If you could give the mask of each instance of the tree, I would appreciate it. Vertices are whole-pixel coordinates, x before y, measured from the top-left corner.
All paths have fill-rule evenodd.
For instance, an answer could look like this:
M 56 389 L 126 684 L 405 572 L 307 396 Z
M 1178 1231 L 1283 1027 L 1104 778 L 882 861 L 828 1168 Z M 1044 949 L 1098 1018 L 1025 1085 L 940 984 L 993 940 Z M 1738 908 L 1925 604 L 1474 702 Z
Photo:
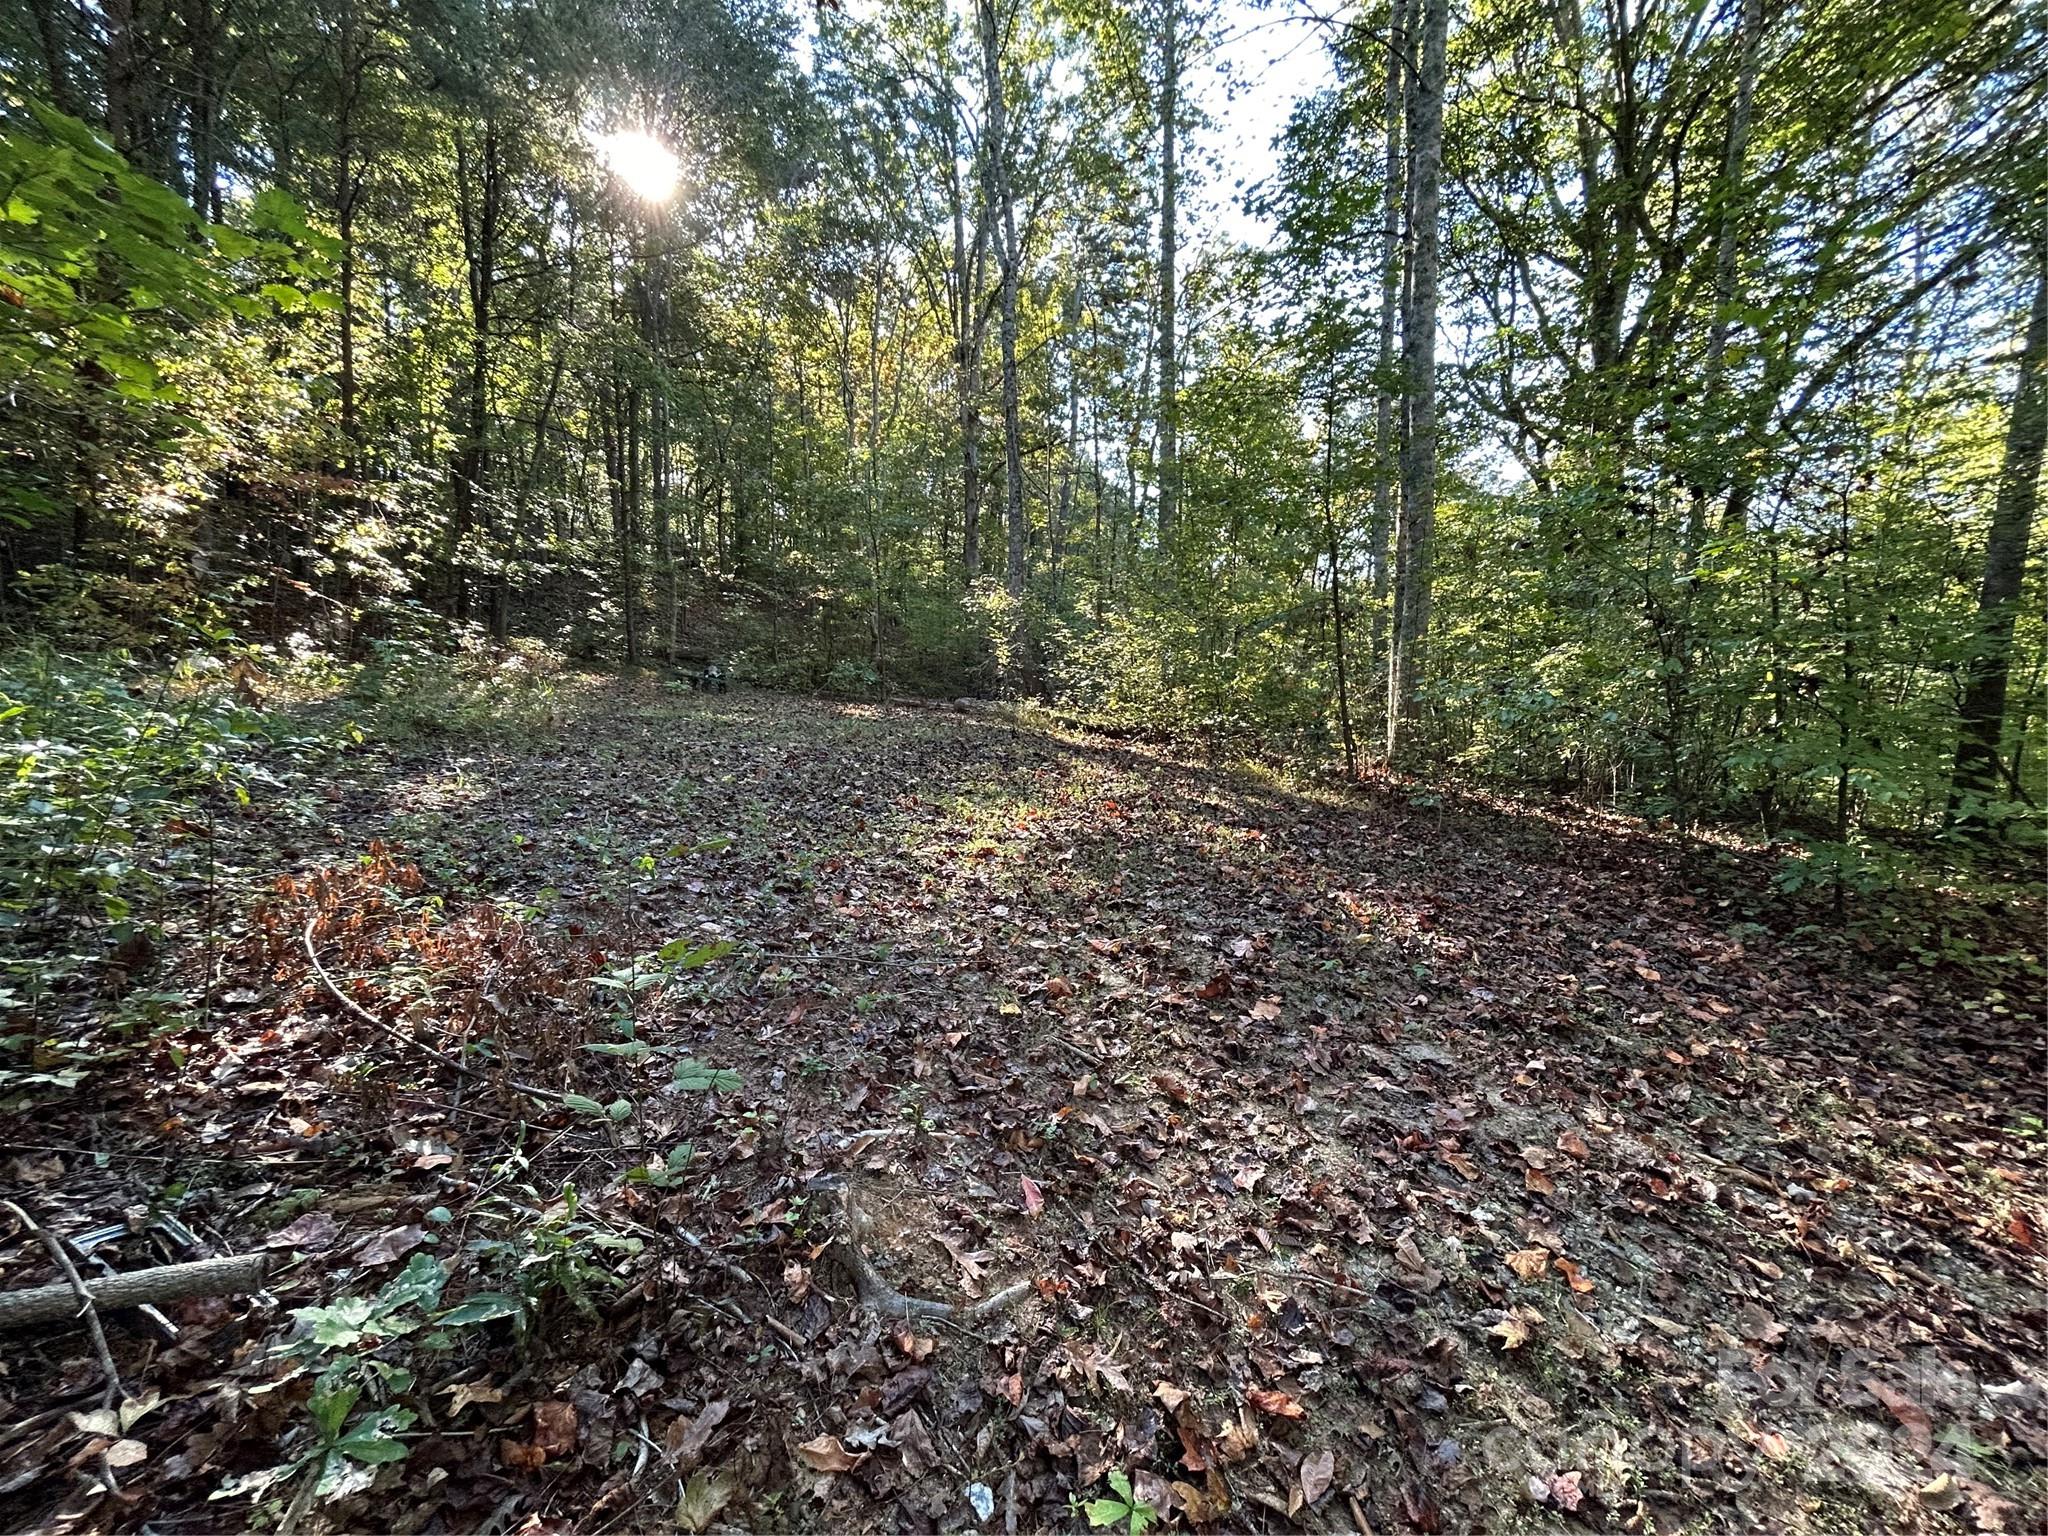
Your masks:
M 2003 749 L 2016 608 L 2021 592 L 2048 436 L 2048 231 L 2041 227 L 2037 214 L 2029 250 L 2032 290 L 1997 484 L 1996 506 L 1986 543 L 1974 641 L 1966 664 L 1950 804 L 1951 817 L 1967 825 L 1980 822 L 2007 782 L 2018 792 L 2018 776 L 2005 767 Z
M 1437 487 L 1436 348 L 1440 191 L 1449 0 L 1416 0 L 1420 7 L 1419 58 L 1408 95 L 1406 124 L 1408 227 L 1405 297 L 1402 316 L 1404 428 L 1400 456 L 1401 500 L 1396 554 L 1385 753 L 1390 764 L 1413 757 L 1422 663 L 1430 623 Z

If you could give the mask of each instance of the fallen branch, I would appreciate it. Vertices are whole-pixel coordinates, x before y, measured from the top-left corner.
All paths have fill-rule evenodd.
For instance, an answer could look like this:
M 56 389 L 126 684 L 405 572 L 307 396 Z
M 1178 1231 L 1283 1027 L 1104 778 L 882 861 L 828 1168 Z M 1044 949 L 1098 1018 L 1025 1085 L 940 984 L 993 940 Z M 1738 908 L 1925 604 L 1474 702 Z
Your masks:
M 94 1299 L 61 1241 L 45 1229 L 16 1202 L 9 1200 L 1 1203 L 46 1249 L 65 1277 L 65 1285 L 44 1287 L 44 1291 L 55 1292 L 75 1306 L 75 1315 L 84 1321 L 104 1374 L 101 1407 L 111 1407 L 121 1394 L 119 1374 L 96 1310 Z M 10 1298 L 0 1294 L 0 1308 Z M 0 1326 L 5 1326 L 4 1313 L 0 1313 Z M 28 1292 L 21 1295 L 34 1296 L 38 1292 Z M 61 1309 L 54 1315 L 64 1316 Z
M 0 1294 L 0 1329 L 77 1317 L 82 1301 L 91 1303 L 84 1315 L 104 1351 L 104 1339 L 93 1311 L 155 1304 L 192 1297 L 245 1294 L 261 1288 L 267 1261 L 265 1254 L 222 1257 L 117 1274 L 85 1281 L 74 1275 L 70 1282 Z

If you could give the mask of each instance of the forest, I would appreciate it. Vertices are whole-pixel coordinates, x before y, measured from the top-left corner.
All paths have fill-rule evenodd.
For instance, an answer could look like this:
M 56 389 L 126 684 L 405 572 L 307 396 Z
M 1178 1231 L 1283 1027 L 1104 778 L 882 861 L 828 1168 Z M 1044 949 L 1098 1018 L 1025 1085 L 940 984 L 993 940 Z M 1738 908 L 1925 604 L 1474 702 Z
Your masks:
M 2048 441 L 2048 21 L 2009 0 L 4 0 L 0 33 L 0 1528 L 42 1531 L 1127 1530 L 2026 1532 L 2048 1522 L 2048 1138 L 2039 1099 L 2048 997 L 2048 626 L 2038 502 Z

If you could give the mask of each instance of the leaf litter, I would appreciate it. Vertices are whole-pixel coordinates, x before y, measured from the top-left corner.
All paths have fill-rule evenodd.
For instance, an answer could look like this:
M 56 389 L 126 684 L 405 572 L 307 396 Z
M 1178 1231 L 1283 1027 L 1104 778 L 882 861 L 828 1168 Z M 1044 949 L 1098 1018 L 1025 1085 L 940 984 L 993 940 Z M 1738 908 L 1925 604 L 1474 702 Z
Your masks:
M 107 1317 L 125 1383 L 158 1395 L 144 1414 L 91 1413 L 97 1370 L 77 1333 L 41 1332 L 1 1382 L 0 1505 L 12 1524 L 242 1523 L 292 1497 L 306 1528 L 1072 1527 L 1082 1505 L 1182 1527 L 1454 1530 L 1544 1516 L 1601 1529 L 2031 1528 L 2042 1512 L 2048 1417 L 2039 1353 L 2042 1135 L 2021 1102 L 2034 1021 L 1967 973 L 1892 969 L 1835 932 L 1773 932 L 1771 904 L 1741 862 L 1704 876 L 1639 825 L 1578 808 L 1464 799 L 1429 809 L 1228 775 L 1138 748 L 914 711 L 667 696 L 621 682 L 591 689 L 561 735 L 487 753 L 368 762 L 336 790 L 320 830 L 250 828 L 249 862 L 292 870 L 250 907 L 215 979 L 239 1000 L 218 1028 L 150 1041 L 66 1103 L 6 1122 L 5 1173 L 70 1232 L 120 1224 L 100 1253 L 118 1269 L 265 1247 L 279 1257 L 266 1294 Z M 280 1455 L 315 1456 L 323 1379 L 302 1364 L 309 1314 L 375 1377 L 335 1424 L 341 1451 L 262 1486 Z M 1022 1301 L 967 1323 L 872 1315 L 838 1255 L 845 1240 L 901 1295 L 963 1304 L 1022 1279 Z M 388 1029 L 375 1031 L 324 991 L 294 947 L 310 913 L 338 993 Z M 50 1279 L 34 1244 L 9 1244 L 4 1284 Z

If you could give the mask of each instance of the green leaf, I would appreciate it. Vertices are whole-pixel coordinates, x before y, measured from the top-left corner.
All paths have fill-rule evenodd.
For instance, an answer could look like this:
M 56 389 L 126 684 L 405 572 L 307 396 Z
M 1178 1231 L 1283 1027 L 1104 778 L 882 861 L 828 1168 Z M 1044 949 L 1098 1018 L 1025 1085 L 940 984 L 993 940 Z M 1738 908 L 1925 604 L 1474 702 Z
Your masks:
M 455 1307 L 438 1315 L 437 1322 L 447 1326 L 468 1326 L 490 1321 L 522 1316 L 524 1308 L 516 1298 L 504 1292 L 480 1292 L 473 1294 Z
M 333 1442 L 340 1433 L 344 1422 L 359 1396 L 361 1388 L 352 1382 L 316 1389 L 308 1404 L 308 1408 L 322 1442 Z
M 1082 1509 L 1091 1526 L 1099 1528 L 1113 1526 L 1125 1520 L 1131 1514 L 1131 1507 L 1120 1500 L 1109 1498 L 1099 1498 L 1083 1505 Z
M 657 953 L 662 962 L 676 969 L 687 970 L 699 968 L 722 957 L 734 948 L 733 942 L 724 940 L 712 941 L 692 945 L 687 939 L 676 939 L 664 944 Z
M 742 1077 L 737 1073 L 727 1069 L 714 1069 L 692 1059 L 685 1059 L 676 1063 L 674 1071 L 674 1081 L 677 1087 L 692 1091 L 737 1091 L 742 1085 Z
M 608 1113 L 606 1106 L 594 1099 L 581 1094 L 567 1093 L 562 1095 L 562 1103 L 568 1108 L 578 1113 L 596 1117 L 605 1117 Z

